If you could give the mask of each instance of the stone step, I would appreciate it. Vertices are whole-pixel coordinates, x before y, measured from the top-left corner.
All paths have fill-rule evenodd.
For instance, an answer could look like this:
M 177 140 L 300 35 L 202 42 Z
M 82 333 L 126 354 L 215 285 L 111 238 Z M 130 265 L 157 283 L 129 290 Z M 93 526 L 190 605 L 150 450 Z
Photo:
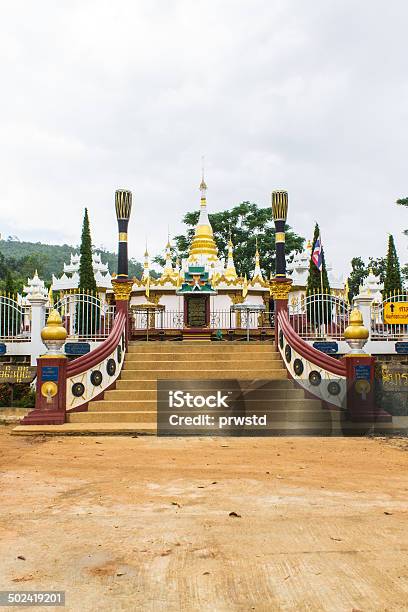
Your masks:
M 70 423 L 68 422 L 60 425 L 21 425 L 14 428 L 12 432 L 13 435 L 33 436 L 44 435 L 137 435 L 156 435 L 156 423 L 129 422 L 129 423 L 118 422 L 104 423 Z
M 150 411 L 146 410 L 141 412 L 127 411 L 86 412 L 73 413 L 67 416 L 69 423 L 116 422 L 151 423 L 156 423 L 157 416 L 156 411 Z M 308 423 L 312 422 L 317 423 L 330 421 L 332 415 L 327 411 L 314 409 L 287 412 L 283 410 L 269 411 L 255 411 L 247 412 L 247 416 L 255 415 L 260 416 L 267 415 L 267 426 L 276 422 L 285 423 Z M 187 429 L 194 431 L 194 426 Z
M 241 387 L 239 392 L 249 401 L 256 400 L 281 399 L 291 399 L 304 398 L 304 394 L 302 390 L 293 388 L 275 389 L 246 389 Z M 124 401 L 132 401 L 157 400 L 157 389 L 147 390 L 116 389 L 105 392 L 103 401 L 107 400 Z M 201 394 L 205 397 L 214 394 L 214 389 L 205 391 L 201 389 L 197 389 L 189 386 L 188 391 L 197 394 Z M 237 389 L 217 389 L 225 393 L 230 390 L 236 395 Z M 91 406 L 98 402 L 96 401 L 91 403 Z
M 121 411 L 109 412 L 82 412 L 72 413 L 68 415 L 68 423 L 94 423 L 98 422 L 101 423 L 105 422 L 150 423 L 156 425 L 157 415 L 156 410 L 149 411 L 145 410 L 146 411 L 132 412 Z
M 236 351 L 230 352 L 226 351 L 224 352 L 218 352 L 193 355 L 189 353 L 167 352 L 160 352 L 154 353 L 150 352 L 142 353 L 127 353 L 125 363 L 144 362 L 186 362 L 191 364 L 192 359 L 199 363 L 209 360 L 219 362 L 231 362 L 239 361 L 243 358 L 249 361 L 276 361 L 281 359 L 279 352 L 255 352 L 247 353 L 243 351 L 242 354 Z
M 321 410 L 321 404 L 320 400 L 307 399 L 297 396 L 290 398 L 252 399 L 245 402 L 245 407 L 247 411 L 265 411 L 284 410 L 290 412 L 301 409 L 316 409 Z M 145 399 L 141 400 L 135 399 L 125 399 L 111 398 L 104 400 L 96 400 L 89 405 L 89 412 L 112 411 L 133 411 L 156 410 L 158 405 L 156 399 Z M 172 409 L 169 408 L 170 411 L 181 411 L 176 408 Z M 166 401 L 164 407 L 168 406 Z
M 212 370 L 198 369 L 183 370 L 177 369 L 152 371 L 144 369 L 136 370 L 124 369 L 121 373 L 122 380 L 151 380 L 166 379 L 181 380 L 204 379 L 208 380 L 221 379 L 236 379 L 241 380 L 246 378 L 261 379 L 287 379 L 287 374 L 286 369 L 282 368 L 260 370 L 256 369 L 239 370 L 233 369 L 229 370 L 223 369 Z
M 242 389 L 243 388 L 253 387 L 271 390 L 276 389 L 291 389 L 295 388 L 292 380 L 286 378 L 273 380 L 265 379 L 264 380 L 253 377 L 247 380 L 243 379 L 238 379 Z M 126 380 L 120 379 L 116 381 L 116 390 L 144 391 L 142 390 L 155 391 L 157 386 L 157 381 L 152 379 L 148 380 Z M 213 390 L 215 386 L 205 379 L 197 380 L 191 379 L 191 388 L 197 391 Z M 218 379 L 217 384 L 217 390 L 229 390 L 231 387 L 231 380 L 237 379 Z M 181 382 L 185 382 L 186 378 Z M 110 394 L 110 391 L 105 392 Z M 232 386 L 235 388 L 235 384 Z
M 12 435 L 31 436 L 46 435 L 50 436 L 57 435 L 156 435 L 156 423 L 120 422 L 99 422 L 91 423 L 67 423 L 60 425 L 19 425 L 12 429 Z M 340 413 L 335 412 L 331 414 L 331 420 L 330 424 L 314 423 L 308 423 L 300 428 L 298 423 L 291 423 L 286 421 L 282 423 L 276 422 L 265 431 L 265 435 L 273 436 L 324 435 L 359 435 L 364 428 L 373 432 L 384 434 L 394 433 L 400 431 L 393 423 L 354 423 L 350 421 L 340 422 Z M 220 438 L 227 437 L 229 433 L 225 432 Z
M 185 342 L 153 342 L 149 343 L 130 343 L 128 347 L 128 353 L 146 353 L 150 352 L 159 353 L 164 353 L 168 352 L 182 354 L 186 353 L 190 355 L 202 355 L 203 353 L 244 352 L 260 352 L 273 353 L 277 352 L 272 342 L 255 343 L 239 342 L 236 343 L 232 342 L 212 342 L 206 343 L 204 342 L 189 344 Z
M 148 369 L 152 371 L 172 370 L 176 368 L 180 370 L 190 370 L 192 365 L 191 360 L 175 361 L 149 361 L 141 359 L 139 360 L 126 360 L 123 367 L 124 370 L 144 370 Z M 255 371 L 268 369 L 270 367 L 279 367 L 281 361 L 277 359 L 248 360 L 243 358 L 234 360 L 224 360 L 216 363 L 219 369 L 238 372 L 242 369 L 247 370 L 253 369 Z M 197 360 L 194 361 L 194 366 L 207 370 L 212 369 L 215 365 L 213 360 Z

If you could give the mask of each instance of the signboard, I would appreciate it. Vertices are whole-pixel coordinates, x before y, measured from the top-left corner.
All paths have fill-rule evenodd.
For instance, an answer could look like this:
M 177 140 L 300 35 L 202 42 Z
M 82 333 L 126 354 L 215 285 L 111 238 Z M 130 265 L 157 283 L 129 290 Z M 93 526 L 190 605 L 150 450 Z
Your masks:
M 36 367 L 32 367 L 27 365 L 0 364 L 0 383 L 31 383 L 34 379 L 36 375 Z
M 0 343 L 0 355 L 2 355 L 6 354 L 7 350 L 7 348 L 6 344 L 2 343 Z
M 338 351 L 338 343 L 336 342 L 330 342 L 322 341 L 320 342 L 314 342 L 313 345 L 314 348 L 324 353 L 329 354 L 336 354 Z
M 89 343 L 81 342 L 72 342 L 70 343 L 66 343 L 64 348 L 66 356 L 67 355 L 75 355 L 77 356 L 86 354 L 90 352 L 90 345 Z
M 395 345 L 395 349 L 396 353 L 401 354 L 408 354 L 408 342 L 396 342 Z
M 388 392 L 408 392 L 408 364 L 390 363 L 381 364 L 381 369 L 379 373 L 383 391 Z
M 58 381 L 59 371 L 59 367 L 57 366 L 46 366 L 42 368 L 41 376 L 41 380 L 44 381 L 51 381 L 56 382 Z
M 370 380 L 371 372 L 371 367 L 368 365 L 358 365 L 354 367 L 355 371 L 355 379 L 358 380 Z
M 397 324 L 408 325 L 408 302 L 393 302 L 389 303 L 384 303 L 384 323 L 391 324 Z

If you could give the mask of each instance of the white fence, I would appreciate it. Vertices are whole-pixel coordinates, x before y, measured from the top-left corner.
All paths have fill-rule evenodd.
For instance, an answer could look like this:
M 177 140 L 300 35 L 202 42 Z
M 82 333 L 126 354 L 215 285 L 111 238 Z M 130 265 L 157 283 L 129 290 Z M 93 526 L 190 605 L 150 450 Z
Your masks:
M 269 328 L 273 327 L 273 313 L 265 312 L 233 312 L 229 310 L 219 310 L 210 312 L 209 328 L 216 330 L 220 329 L 224 330 L 233 329 L 252 329 Z M 132 322 L 132 328 L 134 331 L 150 329 L 165 330 L 181 330 L 186 327 L 183 311 L 163 310 L 148 313 L 146 310 L 137 310 L 133 309 L 131 314 Z
M 345 300 L 336 296 L 327 294 L 314 294 L 298 300 L 289 304 L 289 318 L 292 326 L 299 336 L 306 340 L 327 339 L 338 340 L 342 340 L 344 335 L 344 331 L 349 322 L 350 306 Z
M 96 341 L 106 338 L 110 332 L 114 322 L 115 307 L 101 301 L 100 298 L 89 293 L 73 293 L 65 295 L 54 304 L 53 308 L 59 312 L 63 320 L 63 324 L 68 333 L 68 339 L 74 339 Z
M 31 338 L 31 307 L 28 305 L 20 305 L 14 298 L 5 296 L 0 296 L 0 341 L 5 342 L 29 342 Z

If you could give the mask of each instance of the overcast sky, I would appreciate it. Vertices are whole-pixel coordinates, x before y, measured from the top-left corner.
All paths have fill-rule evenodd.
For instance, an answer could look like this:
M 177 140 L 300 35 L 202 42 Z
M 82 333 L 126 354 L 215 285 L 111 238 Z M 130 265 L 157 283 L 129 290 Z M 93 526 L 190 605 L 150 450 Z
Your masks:
M 338 272 L 346 271 L 352 256 L 384 256 L 388 233 L 394 233 L 402 263 L 408 262 L 408 240 L 401 233 L 408 224 L 408 210 L 393 204 L 398 197 L 408 196 L 408 65 L 407 40 L 408 2 L 404 0 L 281 0 L 102 0 L 36 1 L 0 0 L 0 58 L 1 76 L 0 117 L 0 231 L 3 238 L 11 234 L 25 240 L 78 244 L 84 205 L 89 209 L 94 244 L 116 250 L 115 188 L 126 187 L 133 191 L 133 208 L 129 239 L 130 255 L 142 259 L 146 238 L 152 255 L 165 247 L 168 226 L 172 235 L 180 231 L 182 214 L 199 206 L 200 158 L 205 154 L 209 212 L 223 210 L 247 199 L 267 207 L 272 189 L 285 188 L 289 191 L 289 222 L 300 235 L 310 238 L 316 219 L 320 225 L 327 258 Z

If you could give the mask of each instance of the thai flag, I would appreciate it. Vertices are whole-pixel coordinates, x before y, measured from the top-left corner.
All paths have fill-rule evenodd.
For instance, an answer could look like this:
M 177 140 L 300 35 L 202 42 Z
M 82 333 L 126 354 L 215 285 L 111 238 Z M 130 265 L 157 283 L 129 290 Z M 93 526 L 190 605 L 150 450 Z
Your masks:
M 313 252 L 312 256 L 312 260 L 320 272 L 322 269 L 322 259 L 323 251 L 321 243 L 321 239 L 319 235 L 315 243 Z

